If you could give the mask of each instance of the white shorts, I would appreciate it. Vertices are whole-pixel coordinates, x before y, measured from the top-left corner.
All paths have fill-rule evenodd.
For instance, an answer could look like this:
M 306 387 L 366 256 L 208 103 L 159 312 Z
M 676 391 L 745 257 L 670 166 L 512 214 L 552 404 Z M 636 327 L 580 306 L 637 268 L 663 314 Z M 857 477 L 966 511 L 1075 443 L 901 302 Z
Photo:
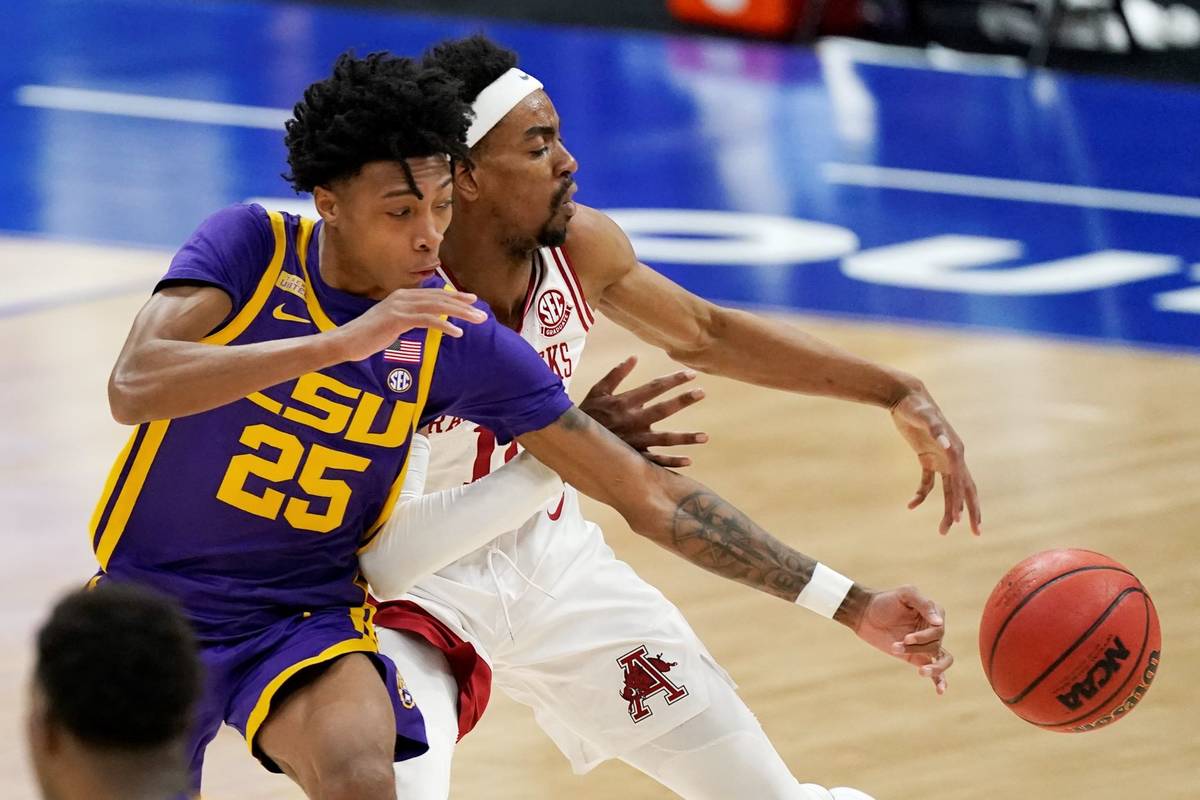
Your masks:
M 494 685 L 533 710 L 536 720 L 570 761 L 577 774 L 657 738 L 708 708 L 709 693 L 703 671 L 713 668 L 731 687 L 735 684 L 717 664 L 677 608 L 627 564 L 617 559 L 596 525 L 583 519 L 574 490 L 568 490 L 559 518 L 551 525 L 544 511 L 518 532 L 501 538 L 493 548 L 477 552 L 417 586 L 408 597 L 472 645 L 492 667 Z

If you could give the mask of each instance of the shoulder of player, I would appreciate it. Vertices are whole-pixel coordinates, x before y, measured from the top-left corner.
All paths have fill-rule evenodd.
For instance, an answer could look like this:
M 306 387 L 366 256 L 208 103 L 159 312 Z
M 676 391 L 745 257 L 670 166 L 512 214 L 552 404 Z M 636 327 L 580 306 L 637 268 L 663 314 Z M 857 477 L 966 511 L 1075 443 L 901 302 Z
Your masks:
M 637 265 L 637 259 L 627 235 L 611 218 L 597 209 L 580 205 L 576 214 L 569 224 L 568 235 L 564 248 L 590 300 L 596 304 L 606 288 L 619 280 Z
M 266 209 L 256 204 L 234 204 L 218 210 L 207 217 L 197 228 L 189 242 L 207 242 L 219 252 L 232 256 L 237 255 L 268 254 L 275 249 L 275 237 L 272 221 Z
M 215 227 L 232 234 L 238 232 L 270 232 L 272 224 L 268 212 L 262 205 L 240 203 L 230 205 L 220 209 L 210 215 L 202 225 L 206 227 Z

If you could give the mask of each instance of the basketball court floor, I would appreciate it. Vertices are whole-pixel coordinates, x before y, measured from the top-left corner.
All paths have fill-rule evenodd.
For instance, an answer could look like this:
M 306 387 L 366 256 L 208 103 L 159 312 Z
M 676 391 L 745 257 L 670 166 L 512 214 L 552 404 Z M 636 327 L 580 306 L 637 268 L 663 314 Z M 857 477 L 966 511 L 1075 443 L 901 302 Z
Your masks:
M 729 41 L 345 11 L 326 6 L 122 0 L 97 5 L 59 0 L 10 8 L 0 78 L 0 501 L 4 510 L 0 599 L 0 800 L 36 798 L 22 740 L 32 633 L 58 594 L 81 584 L 94 569 L 85 529 L 104 476 L 127 433 L 108 416 L 104 383 L 130 321 L 178 244 L 213 209 L 250 198 L 283 209 L 306 205 L 286 188 L 280 126 L 298 95 L 345 48 L 416 53 L 437 39 L 483 30 L 521 52 L 523 66 L 546 83 L 580 167 L 578 200 L 609 210 L 629 229 L 642 258 L 701 295 L 750 308 L 923 378 L 963 437 L 984 505 L 984 537 L 937 536 L 938 507 L 904 510 L 920 472 L 882 410 L 755 389 L 702 375 L 708 398 L 678 422 L 710 434 L 691 471 L 788 542 L 872 587 L 912 582 L 947 607 L 948 647 L 958 656 L 944 697 L 916 675 L 817 616 L 702 573 L 630 534 L 614 512 L 590 506 L 615 549 L 678 604 L 734 679 L 797 776 L 820 784 L 857 786 L 881 799 L 1184 800 L 1199 797 L 1200 612 L 1200 439 L 1196 428 L 1200 365 L 1200 90 L 1023 71 L 1017 63 L 829 40 L 813 51 Z M 1049 734 L 1017 719 L 989 690 L 975 643 L 981 606 L 1010 565 L 1039 550 L 1070 546 L 1098 550 L 1124 563 L 1148 586 L 1163 624 L 1163 661 L 1148 697 L 1118 726 L 1082 735 Z M 454 795 L 467 798 L 662 798 L 668 793 L 619 762 L 576 778 L 524 708 L 497 696 L 479 728 L 459 746 Z M 263 772 L 229 730 L 209 750 L 205 798 L 300 798 L 288 780 Z M 623 356 L 638 353 L 643 380 L 673 368 L 667 360 L 609 322 L 597 326 L 575 387 L 579 396 Z

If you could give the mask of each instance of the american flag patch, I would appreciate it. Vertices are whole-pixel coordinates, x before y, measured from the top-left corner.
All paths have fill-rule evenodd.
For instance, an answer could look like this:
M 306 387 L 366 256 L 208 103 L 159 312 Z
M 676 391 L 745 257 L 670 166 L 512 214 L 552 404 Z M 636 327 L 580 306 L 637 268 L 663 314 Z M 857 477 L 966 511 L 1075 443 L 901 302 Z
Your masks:
M 406 363 L 419 363 L 422 355 L 423 343 L 414 341 L 399 340 L 383 352 L 383 360 L 388 361 Z

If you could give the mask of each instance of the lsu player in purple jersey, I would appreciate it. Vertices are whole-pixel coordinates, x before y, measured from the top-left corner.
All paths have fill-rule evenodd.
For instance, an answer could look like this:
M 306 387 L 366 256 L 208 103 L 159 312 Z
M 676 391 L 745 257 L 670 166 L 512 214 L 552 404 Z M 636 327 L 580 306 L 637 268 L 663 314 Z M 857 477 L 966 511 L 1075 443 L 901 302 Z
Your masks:
M 438 514 L 421 511 L 424 528 L 439 524 L 444 537 L 459 536 L 479 546 L 455 563 L 422 579 L 389 561 L 390 537 L 364 556 L 364 568 L 384 602 L 377 615 L 381 649 L 418 678 L 432 750 L 421 758 L 396 765 L 398 787 L 420 797 L 446 797 L 455 742 L 480 718 L 492 685 L 531 708 L 537 721 L 580 774 L 609 758 L 621 758 L 686 798 L 830 798 L 825 788 L 799 784 L 680 611 L 612 554 L 597 526 L 584 519 L 573 490 L 535 484 L 516 446 L 501 449 L 485 427 L 447 416 L 431 425 L 427 488 Z M 479 36 L 440 44 L 425 59 L 463 80 L 465 99 L 473 103 L 472 164 L 456 178 L 456 215 L 442 248 L 445 272 L 456 285 L 476 292 L 568 383 L 577 368 L 596 309 L 689 366 L 764 386 L 869 403 L 886 409 L 919 458 L 922 478 L 910 507 L 921 504 L 941 475 L 945 501 L 939 530 L 944 534 L 964 511 L 977 533 L 980 507 L 959 438 L 919 380 L 864 361 L 784 325 L 702 301 L 638 262 L 624 233 L 602 213 L 573 203 L 575 160 L 563 144 L 556 109 L 535 78 L 515 69 L 516 55 Z M 645 408 L 641 405 L 681 377 L 616 396 L 615 387 L 633 366 L 627 361 L 596 387 L 582 406 L 638 449 L 694 442 L 695 435 L 653 432 L 649 426 L 680 406 L 679 400 Z M 943 692 L 949 657 L 916 617 L 885 649 L 909 660 Z M 528 512 L 509 529 L 495 526 L 524 502 Z M 890 594 L 894 608 L 925 600 Z M 851 789 L 833 789 L 835 799 L 863 797 Z M 489 513 L 470 513 L 469 504 L 488 508 Z M 679 467 L 681 460 L 651 455 Z
M 309 87 L 286 127 L 292 185 L 313 193 L 320 222 L 246 206 L 227 207 L 204 222 L 176 255 L 154 294 L 136 317 L 109 384 L 110 407 L 117 421 L 137 426 L 107 480 L 92 520 L 92 544 L 101 569 L 93 580 L 147 584 L 177 598 L 196 633 L 207 678 L 192 734 L 192 775 L 197 784 L 204 748 L 223 722 L 237 728 L 265 767 L 287 773 L 313 799 L 389 800 L 396 796 L 392 762 L 421 754 L 428 746 L 419 706 L 388 658 L 380 655 L 356 555 L 376 537 L 399 497 L 414 430 L 450 415 L 488 428 L 502 448 L 514 439 L 582 491 L 618 509 L 633 528 L 695 564 L 791 601 L 816 582 L 819 564 L 774 538 L 704 486 L 652 464 L 570 404 L 561 382 L 520 338 L 436 275 L 439 247 L 451 217 L 453 169 L 464 161 L 468 109 L 445 74 L 384 54 L 339 58 L 331 77 Z M 851 627 L 878 615 L 882 595 L 848 584 L 831 613 Z M 925 601 L 901 622 L 919 618 L 929 642 L 940 643 L 943 631 L 937 607 Z

